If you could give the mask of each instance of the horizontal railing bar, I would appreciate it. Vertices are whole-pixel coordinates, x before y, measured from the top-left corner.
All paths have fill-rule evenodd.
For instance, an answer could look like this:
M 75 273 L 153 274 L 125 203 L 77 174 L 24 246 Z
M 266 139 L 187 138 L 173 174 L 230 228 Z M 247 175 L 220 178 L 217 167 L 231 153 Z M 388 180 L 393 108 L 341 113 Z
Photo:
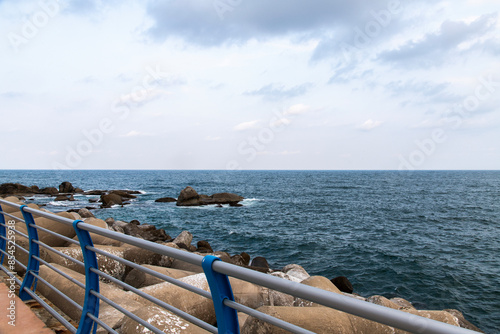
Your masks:
M 29 207 L 25 207 L 23 210 L 27 212 L 31 213 L 37 216 L 47 218 L 53 221 L 54 221 L 68 225 L 72 225 L 74 220 L 67 218 L 59 216 L 53 213 L 50 213 L 39 210 L 34 209 Z
M 31 296 L 41 305 L 53 316 L 70 331 L 73 333 L 76 333 L 76 328 L 72 325 L 61 315 L 45 302 L 37 295 L 29 289 L 28 288 L 24 288 L 24 292 L 25 291 Z
M 211 331 L 215 328 L 209 324 L 181 310 L 154 297 L 115 278 L 99 270 L 94 268 L 90 268 L 91 271 L 111 281 L 116 284 L 128 289 L 129 290 L 151 302 L 152 302 L 160 306 L 184 319 L 206 330 Z M 213 332 L 217 334 L 217 331 Z
M 101 320 L 97 318 L 92 314 L 91 313 L 87 313 L 87 316 L 102 327 L 103 328 L 109 332 L 107 333 L 118 334 L 120 334 L 117 332 Z
M 210 292 L 201 289 L 163 274 L 157 272 L 148 268 L 143 267 L 140 265 L 125 259 L 119 257 L 91 246 L 87 246 L 86 248 L 100 254 L 108 257 L 122 263 L 164 280 L 170 283 L 178 286 L 187 290 L 203 296 L 209 299 L 212 299 Z
M 30 271 L 32 275 L 42 282 L 64 299 L 69 302 L 75 307 L 79 309 L 81 312 L 83 309 L 84 308 L 73 300 L 63 293 L 58 289 L 37 274 L 32 271 Z
M 0 235 L 0 239 L 1 238 L 5 240 L 9 243 L 12 244 L 19 249 L 24 252 L 28 254 L 29 254 L 29 251 L 24 248 L 11 240 L 9 240 L 9 239 L 5 237 Z
M 407 331 L 430 334 L 471 334 L 476 332 L 419 316 L 367 302 L 332 292 L 313 287 L 265 274 L 245 268 L 236 266 L 216 260 L 213 264 L 214 271 L 241 279 L 256 284 L 324 305 L 331 308 L 358 316 Z M 421 330 L 424 323 L 426 330 Z
M 69 256 L 53 248 L 42 242 L 35 240 L 32 241 L 43 247 L 65 258 L 83 267 L 85 267 L 85 265 L 84 263 Z
M 13 260 L 24 269 L 28 269 L 27 268 L 23 263 L 18 260 L 19 259 L 14 258 Z M 12 256 L 3 250 L 1 249 L 0 249 L 0 252 L 7 256 L 7 257 Z
M 5 199 L 0 199 L 0 203 L 4 204 L 11 207 L 17 208 L 19 209 L 22 205 L 8 201 L 4 200 Z
M 238 311 L 242 312 L 271 324 L 289 331 L 293 333 L 306 334 L 313 334 L 315 333 L 300 327 L 292 324 L 285 321 L 269 315 L 246 306 L 230 300 L 229 299 L 225 299 L 223 304 Z
M 201 267 L 201 264 L 203 257 L 199 255 L 190 253 L 159 244 L 149 241 L 114 231 L 108 230 L 85 223 L 79 223 L 78 227 L 89 232 L 91 232 L 120 241 L 152 251 L 159 254 L 169 256 L 188 263 L 196 265 Z
M 63 272 L 56 268 L 46 261 L 36 256 L 32 256 L 40 262 L 44 264 L 48 267 L 54 271 L 80 287 L 85 290 L 85 285 L 72 277 Z
M 4 271 L 8 276 L 14 279 L 19 286 L 21 286 L 23 282 L 14 275 L 15 273 L 10 271 L 5 267 L 2 265 L 0 265 L 0 270 Z
M 20 218 L 9 213 L 3 212 L 4 211 L 0 212 L 4 215 L 5 215 L 13 219 L 21 222 L 25 222 L 23 218 Z
M 160 334 L 165 334 L 165 333 L 150 324 L 137 316 L 131 312 L 125 309 L 106 297 L 99 293 L 91 289 L 90 293 L 108 304 L 124 314 L 125 315 L 139 323 L 149 329 L 155 333 Z
M 78 245 L 80 245 L 81 244 L 77 241 L 60 234 L 52 231 L 40 226 L 34 224 L 30 224 L 29 226 L 45 232 L 55 236 L 68 242 Z

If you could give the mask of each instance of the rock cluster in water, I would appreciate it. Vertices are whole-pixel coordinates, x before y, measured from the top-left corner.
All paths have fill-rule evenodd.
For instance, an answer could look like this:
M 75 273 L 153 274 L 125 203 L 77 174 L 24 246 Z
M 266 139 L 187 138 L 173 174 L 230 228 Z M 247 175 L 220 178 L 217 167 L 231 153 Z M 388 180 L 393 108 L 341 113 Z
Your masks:
M 337 277 L 331 280 L 322 276 L 310 276 L 304 268 L 296 264 L 291 264 L 279 269 L 271 269 L 265 258 L 251 256 L 244 252 L 232 255 L 222 251 L 214 251 L 208 241 L 202 240 L 193 245 L 193 235 L 188 231 L 184 231 L 174 238 L 152 225 L 142 224 L 137 221 L 126 222 L 110 218 L 103 220 L 95 218 L 88 209 L 83 208 L 75 212 L 61 212 L 56 214 L 72 220 L 80 219 L 89 224 L 157 243 L 169 247 L 202 255 L 210 254 L 218 257 L 223 261 L 255 270 L 268 274 L 380 305 L 475 330 L 479 330 L 467 321 L 458 310 L 431 311 L 415 309 L 410 302 L 401 298 L 388 299 L 377 295 L 366 298 L 353 293 L 352 285 L 346 277 Z M 404 333 L 399 330 L 322 306 L 302 299 L 236 279 L 229 278 L 237 302 L 318 333 L 371 333 L 375 334 Z M 107 274 L 202 320 L 215 326 L 216 320 L 212 301 L 110 258 L 97 254 L 99 270 Z M 209 287 L 200 267 L 105 237 L 91 233 L 92 239 L 96 248 L 154 271 L 207 291 Z M 166 333 L 207 333 L 203 330 L 110 281 L 103 278 L 100 287 L 101 293 L 137 316 L 148 321 Z M 120 333 L 127 334 L 142 332 L 145 328 L 102 301 L 99 318 Z M 39 275 L 80 305 L 84 303 L 84 291 L 77 285 L 42 264 Z M 84 268 L 60 255 L 41 247 L 41 258 L 74 279 L 85 284 Z M 39 235 L 40 241 L 73 258 L 83 262 L 82 252 L 79 246 L 40 230 Z M 36 290 L 76 322 L 80 319 L 81 311 L 61 297 L 40 281 Z M 282 333 L 277 328 L 240 312 L 239 319 L 242 333 Z M 76 234 L 72 227 L 51 221 L 45 218 L 35 218 L 35 224 L 77 241 Z M 2 204 L 3 211 L 22 219 L 21 211 Z M 15 259 L 27 264 L 27 254 L 16 249 Z M 18 221 L 14 224 L 19 232 L 27 233 L 24 222 Z M 25 249 L 29 247 L 27 239 L 20 237 L 15 242 Z M 7 201 L 22 204 L 17 197 L 6 197 Z M 24 269 L 18 264 L 15 269 L 18 274 L 24 274 Z M 33 208 L 42 210 L 35 204 L 28 204 Z M 98 333 L 106 333 L 100 327 Z
M 69 182 L 65 181 L 60 184 L 58 188 L 52 187 L 40 188 L 35 185 L 30 187 L 17 183 L 5 183 L 0 185 L 0 197 L 14 195 L 21 199 L 25 196 L 42 195 L 55 197 L 54 201 L 74 201 L 74 194 L 91 195 L 100 195 L 99 199 L 94 198 L 89 200 L 92 203 L 101 203 L 100 208 L 109 208 L 115 205 L 121 206 L 130 204 L 129 200 L 138 198 L 136 195 L 141 193 L 140 191 L 130 190 L 95 190 L 85 191 L 80 188 L 76 188 Z M 191 187 L 189 186 L 181 191 L 177 199 L 172 197 L 166 197 L 160 198 L 154 201 L 159 203 L 166 202 L 175 202 L 177 206 L 196 206 L 213 205 L 222 206 L 224 203 L 234 207 L 243 206 L 239 202 L 245 198 L 233 193 L 226 192 L 209 195 L 199 194 Z M 94 207 L 88 207 L 90 210 Z

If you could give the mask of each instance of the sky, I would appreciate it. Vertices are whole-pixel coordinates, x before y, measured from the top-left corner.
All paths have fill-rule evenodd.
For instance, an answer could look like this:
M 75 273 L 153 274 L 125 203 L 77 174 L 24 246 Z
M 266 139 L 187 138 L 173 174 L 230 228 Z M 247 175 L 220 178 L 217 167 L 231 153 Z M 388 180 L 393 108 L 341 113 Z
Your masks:
M 62 1 L 52 0 L 30 1 L 0 0 L 0 105 L 2 130 L 0 134 L 0 169 L 230 169 L 387 170 L 500 169 L 500 7 L 498 0 L 416 1 L 262 0 Z

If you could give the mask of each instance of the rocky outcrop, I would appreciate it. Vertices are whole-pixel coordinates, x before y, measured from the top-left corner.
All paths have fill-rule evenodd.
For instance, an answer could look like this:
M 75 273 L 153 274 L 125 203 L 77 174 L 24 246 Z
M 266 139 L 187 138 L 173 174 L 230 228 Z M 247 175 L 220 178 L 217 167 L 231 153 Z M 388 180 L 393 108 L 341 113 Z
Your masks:
M 59 186 L 59 192 L 62 193 L 74 193 L 76 189 L 70 182 L 66 181 L 64 182 L 62 182 Z
M 34 190 L 30 187 L 17 183 L 5 183 L 0 185 L 0 195 L 18 195 L 35 194 Z
M 217 205 L 228 204 L 232 206 L 238 206 L 239 202 L 243 200 L 244 197 L 231 193 L 217 193 L 210 196 L 196 193 L 198 192 L 189 186 L 182 190 L 178 197 L 176 206 L 194 206 L 213 205 Z
M 113 206 L 114 205 L 123 205 L 123 202 L 122 197 L 116 194 L 103 194 L 102 196 L 101 194 L 101 199 L 102 205 L 101 203 L 101 208 L 109 208 Z

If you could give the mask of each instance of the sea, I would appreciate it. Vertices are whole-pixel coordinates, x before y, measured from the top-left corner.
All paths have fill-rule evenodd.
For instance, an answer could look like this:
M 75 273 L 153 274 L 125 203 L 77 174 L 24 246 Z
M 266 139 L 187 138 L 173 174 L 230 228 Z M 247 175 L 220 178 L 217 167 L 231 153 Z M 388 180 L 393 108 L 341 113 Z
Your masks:
M 194 235 L 194 244 L 200 240 L 208 241 L 213 249 L 235 254 L 246 252 L 253 257 L 264 256 L 274 270 L 293 263 L 303 266 L 311 274 L 329 277 L 345 276 L 352 282 L 355 292 L 363 296 L 379 295 L 408 299 L 419 309 L 459 309 L 467 319 L 487 333 L 500 333 L 500 171 L 288 171 L 80 170 L 64 171 L 42 170 L 1 170 L 0 183 L 12 182 L 42 187 L 57 186 L 65 180 L 84 190 L 137 189 L 142 193 L 128 206 L 92 210 L 97 217 L 103 219 L 110 217 L 126 221 L 136 219 L 145 224 L 153 224 L 173 237 L 185 229 Z M 176 198 L 185 186 L 191 186 L 201 194 L 232 192 L 245 197 L 242 207 L 178 207 L 173 203 L 156 203 L 155 199 L 168 196 Z M 26 198 L 30 202 L 45 204 L 47 209 L 57 212 L 79 207 L 94 206 L 88 199 L 96 196 L 75 195 L 75 202 L 54 202 L 52 198 Z

